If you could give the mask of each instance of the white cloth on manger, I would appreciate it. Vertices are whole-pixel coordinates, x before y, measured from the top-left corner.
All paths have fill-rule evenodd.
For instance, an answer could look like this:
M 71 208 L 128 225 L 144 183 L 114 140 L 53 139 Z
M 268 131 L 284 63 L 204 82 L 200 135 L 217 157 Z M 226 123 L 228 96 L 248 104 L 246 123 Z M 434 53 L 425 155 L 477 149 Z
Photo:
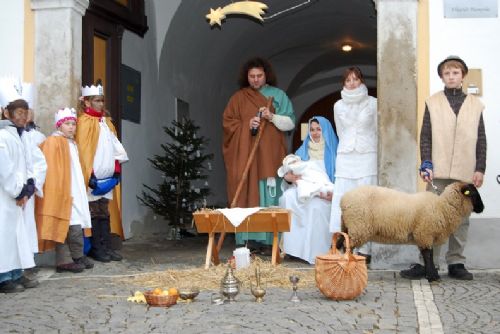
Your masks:
M 255 207 L 251 208 L 233 208 L 219 209 L 215 210 L 218 211 L 222 213 L 230 222 L 233 226 L 237 227 L 249 216 L 262 209 L 264 209 L 260 207 Z

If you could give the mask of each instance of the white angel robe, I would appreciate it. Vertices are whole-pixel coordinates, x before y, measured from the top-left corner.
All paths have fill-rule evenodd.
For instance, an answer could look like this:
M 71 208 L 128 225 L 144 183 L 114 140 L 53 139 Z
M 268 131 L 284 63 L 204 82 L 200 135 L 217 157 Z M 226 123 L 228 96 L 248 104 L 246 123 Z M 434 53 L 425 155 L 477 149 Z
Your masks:
M 28 232 L 25 224 L 23 210 L 21 207 L 17 206 L 15 198 L 21 193 L 23 186 L 27 180 L 27 173 L 25 149 L 21 138 L 18 134 L 16 128 L 12 126 L 10 121 L 4 120 L 0 122 L 0 231 L 0 273 L 8 272 L 17 269 L 23 269 L 30 268 L 35 266 L 33 253 L 30 245 Z
M 35 129 L 23 132 L 22 139 L 25 146 L 26 159 L 28 178 L 34 178 L 36 190 L 36 195 L 43 198 L 43 187 L 46 175 L 47 167 L 45 158 L 39 146 L 46 138 L 43 134 Z M 38 246 L 37 231 L 34 211 L 35 209 L 35 196 L 32 196 L 25 205 L 24 212 L 25 221 L 31 247 L 33 253 L 38 253 Z
M 71 164 L 71 194 L 73 199 L 72 204 L 72 208 L 70 221 L 70 225 L 80 225 L 84 228 L 91 228 L 91 219 L 88 202 L 87 190 L 85 184 L 81 165 L 79 159 L 79 155 L 77 145 L 72 139 L 68 139 Z

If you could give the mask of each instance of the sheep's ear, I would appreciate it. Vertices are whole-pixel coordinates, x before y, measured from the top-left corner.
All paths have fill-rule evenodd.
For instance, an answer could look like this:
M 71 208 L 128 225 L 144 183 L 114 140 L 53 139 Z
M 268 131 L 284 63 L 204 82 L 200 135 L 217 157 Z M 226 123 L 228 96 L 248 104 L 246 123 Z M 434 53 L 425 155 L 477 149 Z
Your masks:
M 461 193 L 466 196 L 470 196 L 471 193 L 470 188 L 468 185 L 464 185 L 461 189 Z

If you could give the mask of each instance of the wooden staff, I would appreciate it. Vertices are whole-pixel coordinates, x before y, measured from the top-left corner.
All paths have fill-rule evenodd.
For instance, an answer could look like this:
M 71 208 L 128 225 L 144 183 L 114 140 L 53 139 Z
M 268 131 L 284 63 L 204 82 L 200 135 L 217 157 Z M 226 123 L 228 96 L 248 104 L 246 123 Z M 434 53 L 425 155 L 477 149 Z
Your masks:
M 240 180 L 233 199 L 230 206 L 232 208 L 234 208 L 236 204 L 244 184 L 247 178 L 249 170 L 253 161 L 256 152 L 259 145 L 260 140 L 264 131 L 267 122 L 264 118 L 261 122 L 257 135 L 250 154 L 243 172 L 242 176 Z M 225 232 L 222 232 L 219 238 L 216 251 L 220 252 L 221 247 L 225 237 Z M 272 96 L 268 98 L 266 107 L 270 110 L 273 100 Z

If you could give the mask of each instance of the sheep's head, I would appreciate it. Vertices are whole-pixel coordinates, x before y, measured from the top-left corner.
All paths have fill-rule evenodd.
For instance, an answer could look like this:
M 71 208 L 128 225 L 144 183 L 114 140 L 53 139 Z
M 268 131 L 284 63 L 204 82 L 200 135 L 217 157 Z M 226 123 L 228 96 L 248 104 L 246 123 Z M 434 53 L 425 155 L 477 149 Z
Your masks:
M 476 187 L 472 184 L 464 184 L 460 189 L 460 191 L 465 197 L 470 198 L 473 207 L 473 211 L 476 213 L 481 213 L 484 209 L 484 205 L 482 201 L 481 197 Z
M 480 213 L 484 210 L 484 205 L 482 201 L 481 197 L 477 189 L 473 184 L 469 184 L 462 182 L 457 181 L 448 185 L 445 189 L 441 195 L 443 199 L 444 198 L 453 206 L 458 210 L 460 210 L 462 215 L 469 215 L 471 212 Z

